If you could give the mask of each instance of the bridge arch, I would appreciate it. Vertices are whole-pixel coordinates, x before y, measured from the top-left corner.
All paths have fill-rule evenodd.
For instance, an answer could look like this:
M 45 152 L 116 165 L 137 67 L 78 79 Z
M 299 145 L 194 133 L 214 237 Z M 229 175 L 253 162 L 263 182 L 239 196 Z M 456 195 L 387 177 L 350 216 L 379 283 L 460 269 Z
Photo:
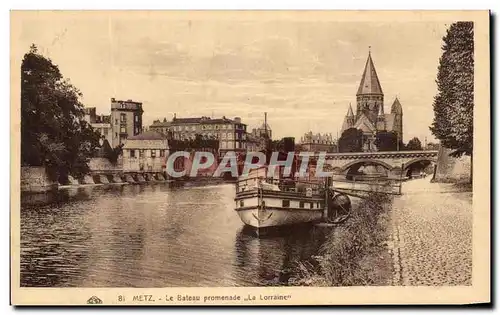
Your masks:
M 357 159 L 342 166 L 342 171 L 346 171 L 353 166 L 357 164 L 374 164 L 379 165 L 383 167 L 387 170 L 389 171 L 392 170 L 393 166 L 383 161 L 375 159 Z
M 436 160 L 430 157 L 420 157 L 411 160 L 404 164 L 404 170 L 408 170 L 409 167 L 414 164 L 420 162 L 428 162 L 435 163 L 436 161 Z

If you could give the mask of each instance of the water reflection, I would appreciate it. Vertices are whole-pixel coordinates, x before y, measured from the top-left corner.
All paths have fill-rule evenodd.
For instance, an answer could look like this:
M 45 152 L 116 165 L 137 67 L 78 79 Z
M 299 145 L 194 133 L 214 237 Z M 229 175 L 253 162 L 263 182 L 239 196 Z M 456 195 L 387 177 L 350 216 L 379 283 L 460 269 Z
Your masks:
M 31 195 L 22 195 L 21 224 L 21 286 L 139 287 L 204 286 L 239 286 L 272 285 L 287 276 L 282 271 L 290 268 L 298 260 L 307 258 L 316 252 L 324 238 L 323 231 L 312 227 L 298 227 L 291 230 L 284 230 L 257 238 L 245 228 L 234 210 L 234 188 L 232 184 L 183 188 L 161 184 L 157 185 L 110 185 L 64 189 L 55 194 L 35 197 Z

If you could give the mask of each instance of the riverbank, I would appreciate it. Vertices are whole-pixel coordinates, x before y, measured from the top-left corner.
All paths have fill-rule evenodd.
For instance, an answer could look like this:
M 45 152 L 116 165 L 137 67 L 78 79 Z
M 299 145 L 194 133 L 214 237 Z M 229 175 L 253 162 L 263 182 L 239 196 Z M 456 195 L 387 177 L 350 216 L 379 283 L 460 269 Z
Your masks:
M 294 276 L 289 279 L 287 284 L 293 286 L 327 286 L 390 285 L 393 273 L 392 257 L 387 245 L 390 233 L 390 211 L 392 199 L 384 194 L 371 193 L 368 198 L 361 201 L 358 207 L 354 208 L 351 216 L 345 223 L 333 229 L 329 234 L 318 255 L 304 261 L 300 261 L 293 272 Z

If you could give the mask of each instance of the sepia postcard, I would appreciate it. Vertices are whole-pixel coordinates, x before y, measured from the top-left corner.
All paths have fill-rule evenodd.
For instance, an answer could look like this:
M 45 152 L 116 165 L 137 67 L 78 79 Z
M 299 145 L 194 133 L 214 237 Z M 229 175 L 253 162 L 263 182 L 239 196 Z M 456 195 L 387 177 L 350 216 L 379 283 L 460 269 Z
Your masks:
M 490 11 L 156 11 L 11 11 L 11 305 L 249 305 L 417 305 L 490 303 Z

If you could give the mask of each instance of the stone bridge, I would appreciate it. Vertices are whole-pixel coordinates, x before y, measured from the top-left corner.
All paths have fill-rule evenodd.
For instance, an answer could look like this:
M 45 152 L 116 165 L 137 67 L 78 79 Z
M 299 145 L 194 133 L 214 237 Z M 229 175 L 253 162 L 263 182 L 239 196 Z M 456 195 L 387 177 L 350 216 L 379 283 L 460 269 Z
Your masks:
M 378 152 L 364 152 L 342 153 L 327 153 L 325 169 L 327 168 L 337 174 L 345 174 L 352 168 L 358 168 L 362 165 L 374 165 L 383 167 L 391 175 L 400 175 L 402 171 L 404 172 L 408 170 L 413 164 L 424 161 L 435 163 L 437 159 L 438 151 L 400 151 Z

